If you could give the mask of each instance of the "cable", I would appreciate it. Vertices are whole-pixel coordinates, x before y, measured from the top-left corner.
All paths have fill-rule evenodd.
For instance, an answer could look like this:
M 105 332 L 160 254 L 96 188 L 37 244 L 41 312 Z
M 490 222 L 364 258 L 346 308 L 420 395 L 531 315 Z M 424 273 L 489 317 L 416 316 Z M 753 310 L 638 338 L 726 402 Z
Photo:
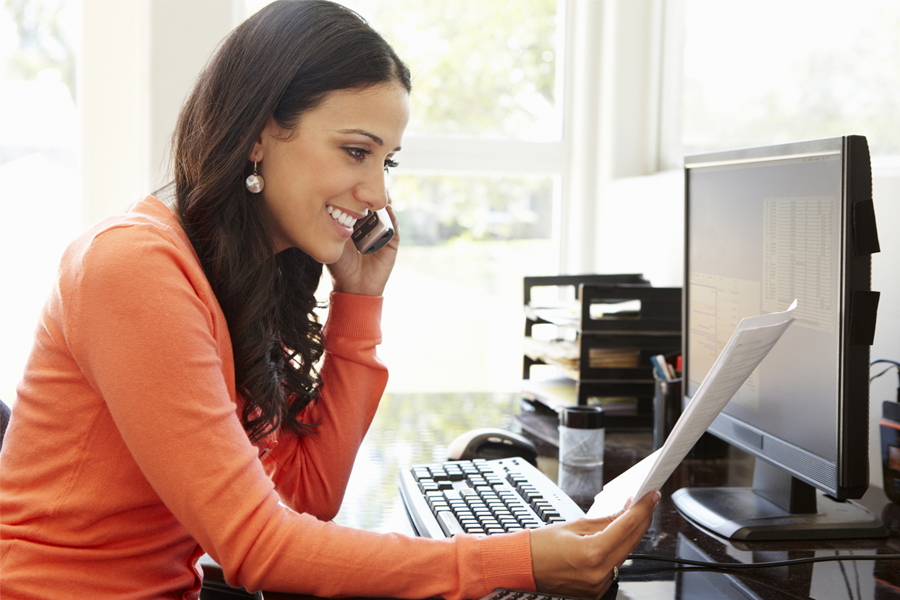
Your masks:
M 844 578 L 844 580 L 847 585 L 848 596 L 852 599 L 853 597 L 853 590 L 845 568 L 843 562 L 839 562 L 839 567 Z M 857 598 L 862 598 L 860 586 L 859 571 L 856 564 L 854 562 L 853 568 L 856 586 Z M 837 551 L 838 555 L 841 551 Z
M 870 366 L 876 364 L 883 363 L 887 363 L 892 365 L 896 367 L 900 367 L 900 362 L 887 359 L 875 359 L 870 362 Z
M 892 369 L 896 368 L 898 375 L 897 402 L 900 402 L 900 362 L 884 359 L 877 359 L 870 362 L 870 367 L 876 364 L 885 363 L 891 365 L 876 375 L 870 377 L 869 382 L 871 383 L 875 379 L 883 375 Z
M 870 382 L 880 377 L 894 368 L 895 367 L 888 367 L 876 375 L 870 377 Z
M 900 554 L 882 554 L 821 556 L 792 559 L 781 561 L 772 561 L 752 563 L 720 563 L 643 554 L 630 554 L 627 559 L 636 560 L 646 560 L 672 563 L 694 567 L 701 567 L 697 569 L 683 569 L 687 570 L 736 570 L 779 567 L 808 563 L 854 561 L 887 560 L 900 560 Z

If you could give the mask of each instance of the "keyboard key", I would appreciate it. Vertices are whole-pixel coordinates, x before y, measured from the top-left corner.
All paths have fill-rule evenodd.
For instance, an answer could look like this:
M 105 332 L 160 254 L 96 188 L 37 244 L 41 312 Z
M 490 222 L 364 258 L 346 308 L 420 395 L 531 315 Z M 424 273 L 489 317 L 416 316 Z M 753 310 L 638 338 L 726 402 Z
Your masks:
M 547 521 L 548 524 L 561 522 L 565 522 L 567 520 L 566 519 L 560 516 L 556 516 L 554 517 L 550 517 Z
M 455 517 L 450 511 L 440 511 L 435 515 L 440 526 L 447 538 L 459 533 L 463 533 L 464 530 Z

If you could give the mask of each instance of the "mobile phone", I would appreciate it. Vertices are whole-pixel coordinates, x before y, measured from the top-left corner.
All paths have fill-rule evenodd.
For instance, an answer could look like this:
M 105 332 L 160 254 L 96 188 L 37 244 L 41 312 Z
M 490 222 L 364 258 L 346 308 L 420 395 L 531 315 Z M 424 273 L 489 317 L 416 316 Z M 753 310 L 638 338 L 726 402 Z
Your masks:
M 354 227 L 352 239 L 358 251 L 363 254 L 371 254 L 380 249 L 392 239 L 394 232 L 387 210 L 383 208 L 377 211 L 371 211 L 364 217 L 358 220 Z

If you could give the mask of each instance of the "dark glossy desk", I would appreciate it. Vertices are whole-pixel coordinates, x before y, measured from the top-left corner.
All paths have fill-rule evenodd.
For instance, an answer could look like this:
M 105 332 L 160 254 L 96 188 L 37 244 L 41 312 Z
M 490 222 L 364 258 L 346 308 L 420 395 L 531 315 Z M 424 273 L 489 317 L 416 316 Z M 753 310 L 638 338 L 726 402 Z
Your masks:
M 447 446 L 457 435 L 476 427 L 499 426 L 520 431 L 513 416 L 521 410 L 517 394 L 404 394 L 386 395 L 358 456 L 341 512 L 334 521 L 344 525 L 376 531 L 413 534 L 397 491 L 399 469 L 416 464 L 444 461 Z M 841 561 L 727 572 L 681 570 L 663 562 L 635 560 L 621 568 L 618 600 L 718 599 L 765 600 L 807 599 L 900 600 L 900 561 Z M 727 458 L 712 460 L 686 459 L 667 483 L 649 531 L 636 553 L 733 563 L 776 561 L 814 556 L 900 553 L 900 506 L 890 504 L 880 488 L 872 488 L 860 502 L 882 518 L 891 530 L 890 538 L 828 542 L 731 542 L 709 534 L 692 525 L 677 512 L 669 497 L 673 491 L 685 486 L 749 486 L 752 478 L 753 459 L 732 448 Z M 607 482 L 652 451 L 651 433 L 608 432 L 603 476 Z M 549 456 L 539 456 L 539 467 L 554 479 L 559 467 L 551 447 L 539 446 Z M 302 599 L 308 596 L 266 592 L 266 600 Z

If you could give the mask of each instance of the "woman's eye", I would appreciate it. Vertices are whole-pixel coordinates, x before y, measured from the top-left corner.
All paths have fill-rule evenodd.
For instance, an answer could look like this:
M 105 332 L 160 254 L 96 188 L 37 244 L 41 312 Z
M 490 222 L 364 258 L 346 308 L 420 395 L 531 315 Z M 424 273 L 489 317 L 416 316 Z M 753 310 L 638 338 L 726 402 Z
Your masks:
M 385 172 L 388 172 L 390 168 L 395 168 L 399 166 L 398 162 L 392 159 L 386 159 L 384 163 L 384 168 Z
M 371 154 L 372 152 L 363 148 L 351 147 L 344 147 L 344 150 L 353 158 L 358 162 L 363 162 L 367 156 Z

